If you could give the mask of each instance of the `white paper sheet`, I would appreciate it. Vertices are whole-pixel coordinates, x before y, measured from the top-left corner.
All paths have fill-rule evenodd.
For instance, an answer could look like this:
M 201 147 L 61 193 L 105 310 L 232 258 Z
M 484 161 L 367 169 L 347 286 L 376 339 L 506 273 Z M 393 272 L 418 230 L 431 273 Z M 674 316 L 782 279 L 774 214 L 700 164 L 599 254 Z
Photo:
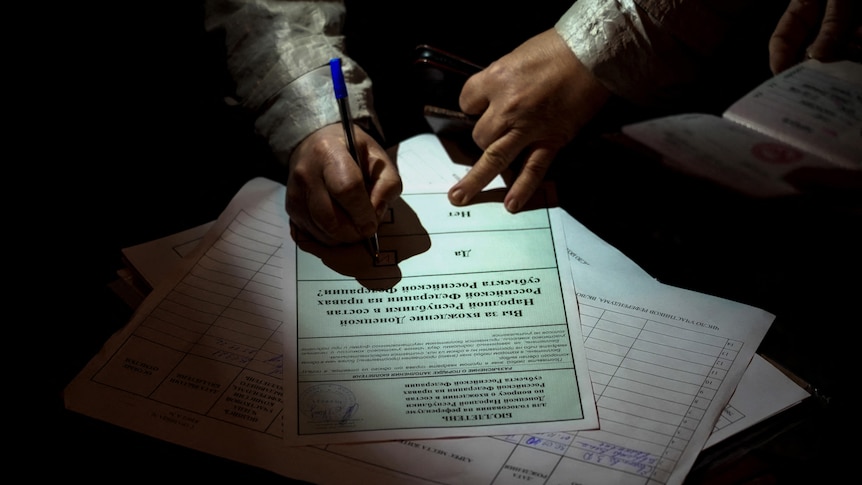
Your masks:
M 67 408 L 146 434 L 315 483 L 412 483 L 491 484 L 543 482 L 618 483 L 681 483 L 772 318 L 769 314 L 750 307 L 661 285 L 641 273 L 629 281 L 603 282 L 600 256 L 593 257 L 592 249 L 612 258 L 614 251 L 576 223 L 565 227 L 578 291 L 582 296 L 582 324 L 597 393 L 602 430 L 454 439 L 385 442 L 374 444 L 283 447 L 280 409 L 282 401 L 280 307 L 283 228 L 282 188 L 271 181 L 256 180 L 237 195 L 201 244 L 145 302 L 128 326 L 116 335 L 65 390 Z M 406 144 L 402 162 L 416 149 L 416 161 L 425 164 L 440 157 L 430 140 L 422 138 Z M 118 378 L 129 371 L 141 375 L 128 381 Z M 443 164 L 437 173 L 461 170 Z
M 664 285 L 646 278 L 615 279 L 585 257 L 573 263 L 590 369 L 600 417 L 600 431 L 577 433 L 578 443 L 584 443 L 584 461 L 590 461 L 587 446 L 610 452 L 596 459 L 595 466 L 610 466 L 625 475 L 646 474 L 659 482 L 678 483 L 684 478 L 675 471 L 690 469 L 774 318 L 771 314 L 756 308 L 703 294 Z M 569 248 L 587 248 L 589 233 L 572 218 L 566 225 Z M 614 451 L 624 449 L 626 459 L 613 466 Z
M 771 417 L 811 396 L 809 392 L 784 374 L 757 353 L 746 370 L 729 403 L 725 408 L 704 448 L 712 447 L 725 439 L 740 432 L 750 425 Z
M 286 259 L 287 289 L 287 323 L 285 327 L 285 386 L 293 399 L 286 403 L 285 438 L 290 445 L 474 436 L 598 428 L 598 420 L 588 374 L 570 265 L 565 255 L 562 225 L 543 200 L 513 216 L 504 209 L 500 198 L 492 198 L 461 208 L 450 205 L 445 192 L 416 192 L 405 174 L 405 193 L 394 203 L 379 231 L 380 258 L 375 262 L 364 245 L 330 248 L 310 240 L 286 243 L 287 253 L 296 257 Z

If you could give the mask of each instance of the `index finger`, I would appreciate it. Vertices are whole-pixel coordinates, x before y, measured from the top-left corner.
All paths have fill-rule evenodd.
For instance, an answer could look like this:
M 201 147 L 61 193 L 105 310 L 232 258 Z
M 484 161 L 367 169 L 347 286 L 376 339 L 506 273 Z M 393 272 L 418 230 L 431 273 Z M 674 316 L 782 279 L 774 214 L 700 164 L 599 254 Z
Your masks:
M 373 185 L 370 189 L 370 200 L 374 208 L 378 220 L 382 219 L 384 210 L 401 194 L 403 188 L 403 184 L 399 173 L 396 167 L 384 151 L 379 157 L 373 157 L 371 175 Z M 372 158 L 370 154 L 368 158 Z
M 327 191 L 331 197 L 353 222 L 358 232 L 367 237 L 373 234 L 377 226 L 376 216 L 360 169 L 352 158 L 345 150 L 340 156 L 339 163 L 328 164 L 325 170 L 324 177 Z
M 502 173 L 522 151 L 526 145 L 521 136 L 510 131 L 489 145 L 475 164 L 462 178 L 451 187 L 448 194 L 449 200 L 453 205 L 460 206 L 468 203 L 498 175 Z

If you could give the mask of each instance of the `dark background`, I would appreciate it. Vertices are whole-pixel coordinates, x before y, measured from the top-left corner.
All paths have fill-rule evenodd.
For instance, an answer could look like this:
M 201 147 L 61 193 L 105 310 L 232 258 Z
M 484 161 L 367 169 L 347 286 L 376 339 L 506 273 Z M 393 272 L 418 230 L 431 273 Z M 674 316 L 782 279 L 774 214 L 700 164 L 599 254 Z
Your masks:
M 48 47 L 36 48 L 21 67 L 32 93 L 24 99 L 18 129 L 26 148 L 19 156 L 34 188 L 12 187 L 19 198 L 10 211 L 10 224 L 24 233 L 26 260 L 14 261 L 14 286 L 28 310 L 13 319 L 40 351 L 34 402 L 23 403 L 23 413 L 48 407 L 47 421 L 39 411 L 27 416 L 41 425 L 22 440 L 28 476 L 109 482 L 130 475 L 132 482 L 164 479 L 285 481 L 282 477 L 156 440 L 63 410 L 61 391 L 110 336 L 127 322 L 131 311 L 107 288 L 120 266 L 120 249 L 214 220 L 244 182 L 257 175 L 284 181 L 285 174 L 253 131 L 249 116 L 222 103 L 230 84 L 224 75 L 220 39 L 204 34 L 201 2 L 177 2 L 171 5 L 98 5 L 56 7 L 38 32 L 50 31 Z M 844 442 L 856 368 L 853 336 L 859 323 L 860 209 L 858 192 L 816 191 L 791 199 L 753 200 L 672 171 L 604 138 L 622 123 L 656 115 L 615 101 L 560 158 L 553 171 L 563 206 L 581 222 L 630 257 L 661 282 L 743 302 L 773 312 L 777 317 L 760 349 L 817 387 L 825 398 L 813 401 L 703 455 L 689 478 L 692 483 L 797 483 L 850 472 L 838 442 Z M 365 11 L 353 10 L 347 24 L 350 51 L 372 75 L 381 119 L 390 143 L 427 129 L 408 81 L 413 46 L 429 42 L 485 64 L 547 27 L 566 9 L 566 2 L 547 3 L 541 11 L 513 11 L 479 2 L 472 8 L 444 0 L 422 10 L 376 2 Z M 737 59 L 732 73 L 725 72 L 688 101 L 685 110 L 718 112 L 767 76 L 765 40 L 762 47 L 730 48 L 722 56 Z M 771 23 L 754 22 L 760 39 Z

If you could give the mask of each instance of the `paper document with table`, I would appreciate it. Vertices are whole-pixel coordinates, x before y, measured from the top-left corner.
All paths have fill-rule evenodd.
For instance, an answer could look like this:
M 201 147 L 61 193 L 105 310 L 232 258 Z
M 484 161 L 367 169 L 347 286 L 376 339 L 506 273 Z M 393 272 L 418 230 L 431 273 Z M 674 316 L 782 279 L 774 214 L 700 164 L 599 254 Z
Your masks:
M 445 264 L 420 265 L 419 256 L 429 253 L 466 259 L 456 251 L 487 249 L 488 243 L 475 233 L 501 231 L 493 222 L 472 220 L 490 207 L 453 208 L 438 198 L 467 168 L 453 163 L 435 135 L 422 135 L 398 145 L 398 163 L 406 184 L 403 206 L 395 208 L 414 218 L 410 231 L 381 228 L 381 247 L 399 268 L 368 267 L 361 273 L 347 263 L 310 247 L 290 252 L 283 204 L 284 186 L 261 178 L 248 183 L 207 231 L 199 245 L 159 282 L 126 327 L 112 337 L 65 391 L 67 408 L 152 436 L 313 483 L 501 484 L 526 482 L 532 476 L 548 483 L 577 480 L 583 483 L 681 483 L 712 432 L 773 317 L 762 310 L 722 299 L 662 285 L 559 209 L 528 211 L 516 224 L 525 245 L 548 254 L 525 261 L 464 261 L 451 276 L 439 277 Z M 541 309 L 538 320 L 557 319 L 568 309 L 566 301 L 546 292 L 573 291 L 579 295 L 578 316 L 568 316 L 570 336 L 580 335 L 583 347 L 559 337 L 556 327 L 541 339 L 546 357 L 572 352 L 577 381 L 557 375 L 572 375 L 572 366 L 554 361 L 527 362 L 529 352 L 513 355 L 516 346 L 534 345 L 524 337 L 517 344 L 502 334 L 544 331 L 542 327 L 522 328 L 511 308 L 481 310 L 498 312 L 502 325 L 468 324 L 466 329 L 448 327 L 405 344 L 401 330 L 365 339 L 352 323 L 343 344 L 325 343 L 345 321 L 361 318 L 353 315 L 328 315 L 338 328 L 285 328 L 292 317 L 351 308 L 351 304 L 321 305 L 315 290 L 347 287 L 367 297 L 416 281 L 406 296 L 430 294 L 417 286 L 464 281 L 458 300 L 469 311 L 467 292 L 479 292 L 483 281 L 507 281 L 482 275 L 520 263 L 532 269 L 557 264 L 559 282 L 545 276 L 522 286 L 549 298 L 551 306 Z M 429 394 L 402 391 L 431 389 L 444 402 L 503 398 L 499 392 L 545 390 L 510 397 L 548 397 L 550 385 L 569 397 L 575 382 L 581 397 L 591 396 L 598 411 L 599 429 L 562 429 L 539 433 L 533 423 L 505 423 L 523 431 L 457 439 L 400 439 L 376 443 L 285 446 L 286 434 L 333 432 L 340 442 L 346 433 L 409 432 L 410 423 L 380 419 L 410 409 L 435 410 L 446 406 L 405 399 Z M 492 338 L 508 349 L 509 366 L 534 366 L 517 382 L 515 372 L 469 375 L 458 394 L 489 392 L 497 396 L 453 397 L 459 374 L 371 376 L 334 372 L 359 363 L 341 362 L 351 353 L 330 347 L 356 344 L 362 355 L 377 358 L 362 346 L 395 344 L 403 359 L 376 362 L 377 374 L 412 372 L 403 361 L 414 342 L 428 352 L 431 338 L 453 349 L 467 340 L 453 335 L 460 330 L 477 334 L 477 340 Z M 495 361 L 475 358 L 436 358 L 418 365 L 446 370 L 469 368 L 475 374 Z M 529 418 L 574 420 L 571 413 L 588 413 L 590 407 L 581 402 L 581 409 L 534 413 Z M 344 430 L 366 404 L 379 406 L 378 413 L 367 420 Z M 592 392 L 581 388 L 581 357 L 585 358 Z M 419 433 L 442 413 L 420 413 Z M 388 302 L 402 306 L 428 306 L 428 300 Z M 546 385 L 499 389 L 495 386 L 539 383 Z M 368 252 L 353 254 L 366 266 L 371 260 Z M 466 431 L 465 420 L 443 433 Z M 564 241 L 550 233 L 564 225 Z M 569 264 L 574 284 L 562 278 Z M 747 419 L 738 413 L 728 428 Z M 391 326 L 427 324 L 420 319 Z M 317 352 L 336 357 L 321 363 Z M 506 403 L 533 405 L 538 399 Z M 456 294 L 451 287 L 433 294 Z M 309 397 L 319 385 L 320 398 Z M 470 219 L 455 213 L 470 210 Z
M 623 133 L 657 152 L 669 166 L 712 180 L 751 196 L 766 197 L 795 195 L 809 188 L 827 190 L 832 182 L 840 185 L 842 176 L 838 170 L 862 171 L 862 64 L 850 61 L 823 63 L 812 59 L 791 68 L 765 82 L 731 105 L 721 116 L 695 113 L 675 115 L 636 123 L 623 128 Z

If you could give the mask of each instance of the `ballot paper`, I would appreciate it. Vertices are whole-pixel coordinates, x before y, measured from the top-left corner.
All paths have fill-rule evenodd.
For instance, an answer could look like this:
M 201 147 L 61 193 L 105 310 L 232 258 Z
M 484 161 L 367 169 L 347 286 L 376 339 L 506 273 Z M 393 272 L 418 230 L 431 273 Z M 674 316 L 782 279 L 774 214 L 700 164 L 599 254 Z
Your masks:
M 445 192 L 415 192 L 406 177 L 404 193 L 391 207 L 379 229 L 380 255 L 376 260 L 365 245 L 329 247 L 308 239 L 286 241 L 285 278 L 285 386 L 287 399 L 283 430 L 288 444 L 318 444 L 596 429 L 599 425 L 589 377 L 573 281 L 559 212 L 549 208 L 541 190 L 535 204 L 513 215 L 502 205 L 502 192 L 466 207 L 451 206 Z
M 155 437 L 315 483 L 355 482 L 480 484 L 525 483 L 537 478 L 548 483 L 682 483 L 774 317 L 756 308 L 660 284 L 643 273 L 621 280 L 602 270 L 603 258 L 614 251 L 582 226 L 561 212 L 575 289 L 578 293 L 582 331 L 601 429 L 512 434 L 456 439 L 402 440 L 363 444 L 285 446 L 282 427 L 284 400 L 296 398 L 284 384 L 285 264 L 282 185 L 258 178 L 245 186 L 195 248 L 149 296 L 127 326 L 113 337 L 65 390 L 67 408 Z M 435 182 L 450 185 L 466 168 L 451 163 L 435 137 L 420 137 L 401 144 L 398 156 L 403 176 L 425 171 L 429 176 L 422 179 L 432 193 Z

